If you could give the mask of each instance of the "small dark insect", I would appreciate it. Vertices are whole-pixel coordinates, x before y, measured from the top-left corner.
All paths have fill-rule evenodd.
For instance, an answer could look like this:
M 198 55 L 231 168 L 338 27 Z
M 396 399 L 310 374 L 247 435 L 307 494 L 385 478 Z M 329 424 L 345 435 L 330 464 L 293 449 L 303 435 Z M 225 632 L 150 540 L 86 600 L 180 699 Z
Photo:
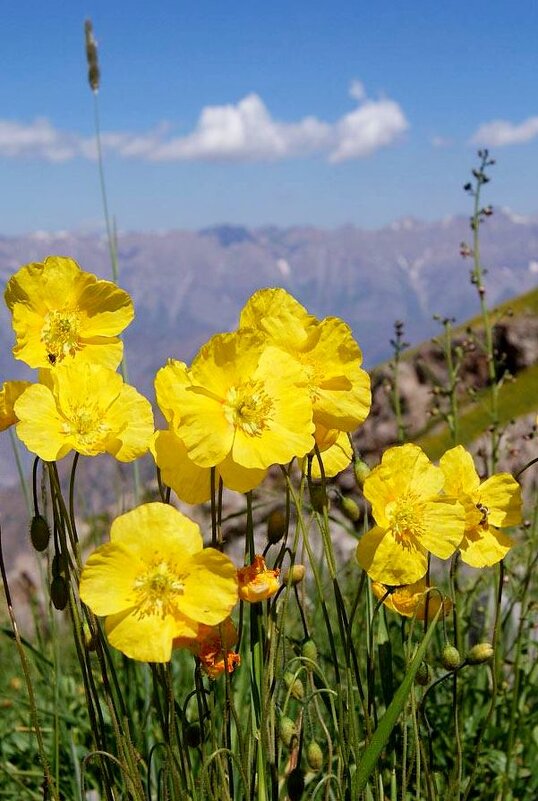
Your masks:
M 54 354 L 50 353 L 46 355 L 50 364 L 53 365 L 56 363 L 57 358 Z
M 489 512 L 488 507 L 480 503 L 476 503 L 476 508 L 482 513 L 482 517 L 479 524 L 481 526 L 486 526 L 487 524 L 488 518 L 488 514 Z

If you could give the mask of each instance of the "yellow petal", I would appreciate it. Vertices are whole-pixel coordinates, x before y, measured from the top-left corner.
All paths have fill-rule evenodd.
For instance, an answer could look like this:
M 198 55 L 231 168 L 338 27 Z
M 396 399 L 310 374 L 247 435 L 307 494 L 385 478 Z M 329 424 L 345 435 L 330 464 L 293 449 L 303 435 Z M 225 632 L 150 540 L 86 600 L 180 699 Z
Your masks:
M 64 457 L 73 447 L 72 439 L 65 435 L 63 431 L 64 419 L 58 412 L 54 398 L 49 388 L 36 384 L 27 388 L 14 405 L 14 411 L 19 421 L 16 428 L 17 435 L 30 451 L 45 461 L 55 461 Z
M 181 418 L 181 409 L 185 394 L 185 389 L 190 383 L 187 371 L 187 367 L 185 363 L 173 359 L 169 359 L 166 365 L 157 372 L 154 382 L 157 402 L 164 416 L 168 423 L 173 423 L 177 426 Z
M 333 477 L 348 467 L 351 461 L 352 455 L 352 448 L 350 443 L 348 434 L 344 432 L 339 432 L 335 443 L 329 447 L 320 454 L 326 477 Z M 321 479 L 321 472 L 317 456 L 314 454 L 312 461 L 311 474 L 313 479 Z
M 190 459 L 186 448 L 182 441 L 173 430 L 157 431 L 152 449 L 155 460 L 161 472 L 162 479 L 167 486 L 174 490 L 180 499 L 189 504 L 196 504 L 203 503 L 211 497 L 211 468 L 199 467 Z
M 149 615 L 140 618 L 134 611 L 127 611 L 107 617 L 105 625 L 105 631 L 110 644 L 129 657 L 138 661 L 163 663 L 170 661 L 173 641 L 176 636 L 190 636 L 183 632 L 190 631 L 195 637 L 197 628 L 194 622 L 189 625 L 178 625 L 178 620 L 171 616 Z
M 420 536 L 420 542 L 426 549 L 439 558 L 446 559 L 450 557 L 460 545 L 464 533 L 466 516 L 463 506 L 459 503 L 447 498 L 436 498 L 425 504 L 423 518 L 424 529 Z
M 224 484 L 227 488 L 241 493 L 249 492 L 259 485 L 265 478 L 267 471 L 264 469 L 246 468 L 236 463 L 230 453 L 225 460 L 218 465 L 217 472 L 221 477 Z
M 444 453 L 439 463 L 445 477 L 445 484 L 444 488 L 446 493 L 457 497 L 461 492 L 470 495 L 478 488 L 480 481 L 471 454 L 466 451 L 460 444 Z
M 169 551 L 187 556 L 193 555 L 202 549 L 202 539 L 199 526 L 176 509 L 168 504 L 156 502 L 143 504 L 118 517 L 113 521 L 110 534 L 111 541 L 128 547 L 144 561 L 151 561 L 156 548 L 164 553 Z
M 18 421 L 17 415 L 14 410 L 14 404 L 26 389 L 31 386 L 31 383 L 26 381 L 6 381 L 0 390 L 0 431 L 5 430 Z
M 136 605 L 137 599 L 134 589 L 135 580 L 144 567 L 143 563 L 134 551 L 124 544 L 110 542 L 99 546 L 88 558 L 83 568 L 80 581 L 79 592 L 81 600 L 97 615 L 107 615 L 121 612 L 130 609 Z
M 491 527 L 480 530 L 479 534 L 476 538 L 466 537 L 461 545 L 461 557 L 462 561 L 471 566 L 477 568 L 481 568 L 494 565 L 504 558 L 514 543 L 506 534 Z
M 492 476 L 480 485 L 478 492 L 479 501 L 488 509 L 488 520 L 490 524 L 499 527 L 515 526 L 521 523 L 521 509 L 522 505 L 521 488 L 515 479 L 509 473 L 501 473 Z
M 238 600 L 237 573 L 235 566 L 227 556 L 212 548 L 206 548 L 191 558 L 189 574 L 185 579 L 184 593 L 179 604 L 181 610 L 185 615 L 194 620 L 207 625 L 216 625 L 227 617 Z
M 108 409 L 105 419 L 115 435 L 106 441 L 106 451 L 122 462 L 131 462 L 146 453 L 154 433 L 154 424 L 152 408 L 148 400 L 139 393 L 133 387 L 124 384 L 116 401 Z
M 361 537 L 358 544 L 356 554 L 358 563 L 368 574 L 375 581 L 391 585 L 411 584 L 423 577 L 427 570 L 427 559 L 426 552 L 418 545 L 403 544 L 396 541 L 390 532 L 384 530 L 379 527 L 375 527 Z
M 318 322 L 292 295 L 282 288 L 265 288 L 257 291 L 249 299 L 241 311 L 239 323 L 239 327 L 259 330 L 264 333 L 268 341 L 285 348 L 293 350 L 301 348 L 306 344 L 310 328 Z

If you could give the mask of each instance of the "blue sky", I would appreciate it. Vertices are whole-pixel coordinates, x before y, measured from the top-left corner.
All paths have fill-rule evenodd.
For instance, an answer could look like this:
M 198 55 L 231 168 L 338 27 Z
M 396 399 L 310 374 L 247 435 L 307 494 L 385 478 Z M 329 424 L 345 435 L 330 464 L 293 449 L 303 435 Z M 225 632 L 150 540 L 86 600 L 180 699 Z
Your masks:
M 101 208 L 93 136 L 93 101 L 86 79 L 82 24 L 88 15 L 93 21 L 102 74 L 99 102 L 110 205 L 121 229 L 197 228 L 218 223 L 338 226 L 348 222 L 375 228 L 403 215 L 431 219 L 470 210 L 462 188 L 480 145 L 489 146 L 497 162 L 486 201 L 525 214 L 538 214 L 538 95 L 537 2 L 468 1 L 367 3 L 362 0 L 243 2 L 161 0 L 155 3 L 63 0 L 47 3 L 21 0 L 4 9 L 0 37 L 3 70 L 0 79 L 0 171 L 3 195 L 0 235 L 38 230 L 93 229 L 101 226 Z

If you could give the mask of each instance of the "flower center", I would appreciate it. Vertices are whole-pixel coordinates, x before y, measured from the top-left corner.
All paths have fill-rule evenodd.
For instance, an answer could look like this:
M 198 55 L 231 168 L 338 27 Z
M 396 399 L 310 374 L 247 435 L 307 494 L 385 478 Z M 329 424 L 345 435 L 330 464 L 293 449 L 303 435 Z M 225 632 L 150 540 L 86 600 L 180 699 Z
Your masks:
M 137 597 L 138 616 L 142 618 L 151 615 L 155 615 L 163 618 L 168 614 L 173 615 L 178 612 L 177 601 L 183 595 L 185 575 L 179 575 L 172 565 L 163 560 L 150 565 L 147 570 L 136 578 L 133 587 Z
M 261 381 L 248 381 L 240 385 L 232 387 L 227 394 L 225 402 L 225 411 L 227 419 L 236 427 L 240 429 L 249 436 L 259 436 L 268 425 L 272 419 L 273 404 L 271 399 L 265 391 Z
M 424 530 L 421 511 L 421 506 L 416 497 L 410 493 L 387 505 L 387 512 L 393 534 L 396 540 L 405 545 L 411 545 L 415 540 L 420 538 Z
M 64 311 L 52 310 L 47 313 L 41 332 L 41 339 L 45 346 L 49 362 L 53 365 L 62 360 L 69 355 L 73 357 L 80 348 L 79 339 L 80 317 L 78 310 Z
M 488 519 L 489 511 L 488 507 L 479 502 L 476 504 L 476 508 L 479 512 L 481 514 L 481 518 L 478 524 L 480 528 L 487 529 L 488 527 Z
M 99 450 L 102 442 L 109 434 L 111 430 L 110 425 L 103 420 L 100 409 L 96 406 L 77 406 L 71 410 L 68 417 L 62 427 L 62 431 L 65 435 L 74 437 L 80 445 L 87 449 L 96 448 Z

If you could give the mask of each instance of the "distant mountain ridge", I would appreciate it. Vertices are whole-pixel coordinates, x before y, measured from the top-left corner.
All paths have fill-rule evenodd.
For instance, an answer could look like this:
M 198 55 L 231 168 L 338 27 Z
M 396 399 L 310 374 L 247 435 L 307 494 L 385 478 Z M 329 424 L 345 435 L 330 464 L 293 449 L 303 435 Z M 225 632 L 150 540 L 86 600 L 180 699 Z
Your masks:
M 455 217 L 431 223 L 405 218 L 379 230 L 364 230 L 350 225 L 330 230 L 313 227 L 278 228 L 273 226 L 251 228 L 235 225 L 216 226 L 198 231 L 128 232 L 118 235 L 120 284 L 133 295 L 137 316 L 125 334 L 130 382 L 153 398 L 153 375 L 169 356 L 189 361 L 201 344 L 214 332 L 235 328 L 241 306 L 252 292 L 263 286 L 283 286 L 319 317 L 333 314 L 349 322 L 362 348 L 367 369 L 389 356 L 394 320 L 406 321 L 406 339 L 415 344 L 438 332 L 433 313 L 464 320 L 477 312 L 476 292 L 469 282 L 470 262 L 460 258 L 459 243 L 471 237 L 467 218 Z M 482 228 L 482 259 L 487 271 L 488 304 L 493 306 L 538 284 L 538 221 L 505 212 L 496 212 Z M 107 242 L 97 234 L 40 232 L 18 237 L 0 237 L 0 278 L 3 283 L 22 264 L 54 254 L 73 256 L 83 268 L 106 278 L 111 276 Z M 26 374 L 26 367 L 11 358 L 13 340 L 9 316 L 2 303 L 0 310 L 0 364 L 2 380 Z M 2 468 L 7 442 L 0 442 L 0 486 L 11 478 Z

